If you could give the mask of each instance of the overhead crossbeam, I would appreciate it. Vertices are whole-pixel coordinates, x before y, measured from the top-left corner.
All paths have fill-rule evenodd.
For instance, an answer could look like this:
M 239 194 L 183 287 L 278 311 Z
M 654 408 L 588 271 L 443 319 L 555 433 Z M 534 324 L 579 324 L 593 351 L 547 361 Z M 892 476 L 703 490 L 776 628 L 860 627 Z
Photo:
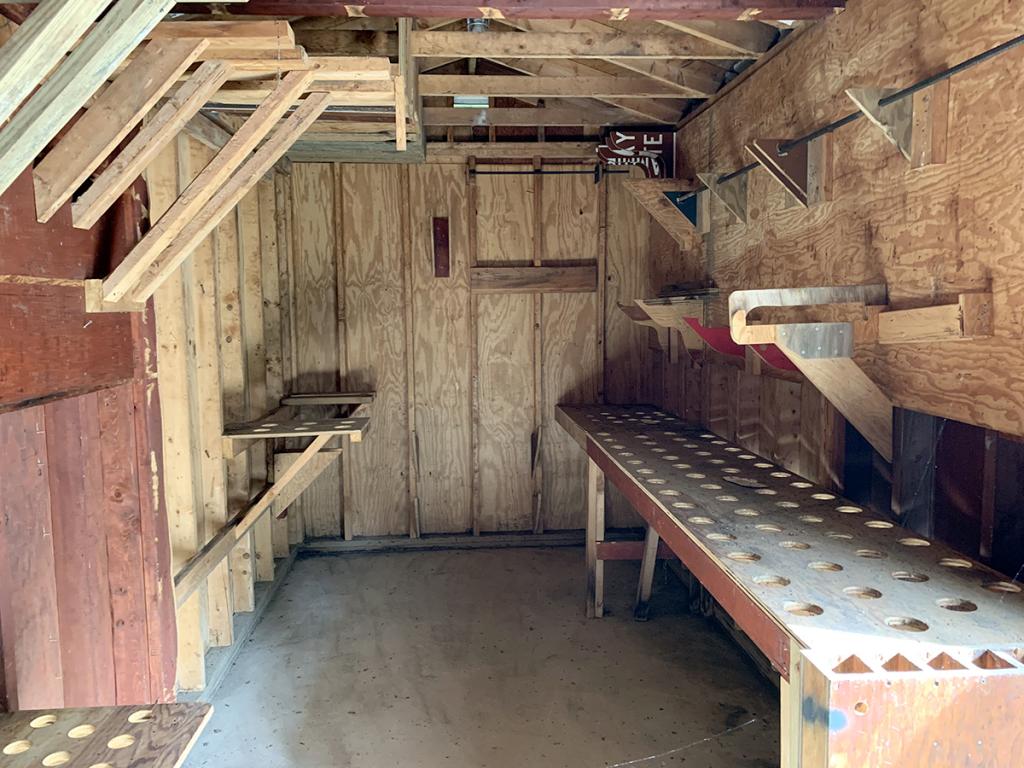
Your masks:
M 527 34 L 457 32 L 414 32 L 411 36 L 411 54 L 416 57 L 550 58 L 591 59 L 629 59 L 638 58 L 692 60 L 735 60 L 738 55 L 734 52 L 696 38 L 688 40 L 677 35 L 639 35 L 615 33 L 593 34 L 534 32 Z

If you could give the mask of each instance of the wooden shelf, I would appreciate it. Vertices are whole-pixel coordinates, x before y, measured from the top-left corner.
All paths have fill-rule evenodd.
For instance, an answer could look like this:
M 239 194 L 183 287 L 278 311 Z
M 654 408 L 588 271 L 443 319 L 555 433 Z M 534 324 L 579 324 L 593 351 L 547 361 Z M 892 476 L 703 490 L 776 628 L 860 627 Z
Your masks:
M 373 403 L 375 396 L 375 392 L 362 392 L 340 393 L 308 393 L 287 395 L 281 399 L 281 406 L 298 406 L 347 405 L 360 405 Z
M 250 441 L 259 439 L 282 438 L 296 438 L 322 436 L 346 436 L 354 443 L 360 442 L 368 428 L 370 419 L 365 417 L 286 419 L 275 418 L 273 414 L 267 418 L 251 422 L 225 425 L 223 435 L 225 456 L 235 456 L 247 448 Z
M 62 765 L 72 768 L 145 766 L 149 768 L 171 768 L 181 765 L 214 710 L 208 703 L 132 706 L 24 711 L 0 715 L 0 764 L 6 768 L 34 768 L 41 765 Z

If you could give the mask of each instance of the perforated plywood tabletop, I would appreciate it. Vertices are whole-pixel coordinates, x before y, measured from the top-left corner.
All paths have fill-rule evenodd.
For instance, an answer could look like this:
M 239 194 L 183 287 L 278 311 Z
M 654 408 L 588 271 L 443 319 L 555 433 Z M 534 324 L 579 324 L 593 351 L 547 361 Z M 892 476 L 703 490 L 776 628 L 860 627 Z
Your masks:
M 943 545 L 921 537 L 705 430 L 688 428 L 682 421 L 653 407 L 561 406 L 560 422 L 604 470 L 640 490 L 650 509 L 657 509 L 702 552 L 706 554 L 741 597 L 804 647 L 870 654 L 873 648 L 886 657 L 911 645 L 931 659 L 942 650 L 972 660 L 988 649 L 998 649 L 1000 663 L 1016 666 L 1024 640 L 1024 595 L 1019 584 Z
M 176 768 L 181 765 L 213 711 L 209 704 L 168 704 L 164 705 L 23 711 L 0 715 L 0 768 L 30 768 L 64 766 L 71 768 Z

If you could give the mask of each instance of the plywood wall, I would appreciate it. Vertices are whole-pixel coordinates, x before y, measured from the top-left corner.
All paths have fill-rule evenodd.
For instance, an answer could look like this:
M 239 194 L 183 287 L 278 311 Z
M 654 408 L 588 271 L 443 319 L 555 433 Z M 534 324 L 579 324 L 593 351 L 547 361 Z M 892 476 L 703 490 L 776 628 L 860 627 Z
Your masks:
M 617 357 L 605 365 L 605 261 L 622 270 L 637 269 L 647 250 L 646 240 L 607 257 L 608 195 L 621 196 L 617 180 L 594 185 L 592 174 L 550 176 L 469 174 L 465 163 L 410 166 L 296 164 L 292 171 L 294 312 L 297 318 L 297 387 L 377 391 L 370 434 L 343 457 L 342 481 L 321 479 L 322 495 L 308 513 L 331 523 L 308 534 L 358 536 L 567 529 L 584 527 L 584 458 L 553 421 L 556 403 L 593 402 L 602 396 L 606 374 L 645 381 L 643 372 L 626 372 Z M 575 264 L 599 264 L 601 288 L 593 293 L 472 295 L 469 269 L 475 265 Z M 450 220 L 450 277 L 434 277 L 433 218 Z M 527 166 L 500 166 L 505 170 L 530 170 Z M 623 227 L 633 227 L 637 221 L 621 219 Z

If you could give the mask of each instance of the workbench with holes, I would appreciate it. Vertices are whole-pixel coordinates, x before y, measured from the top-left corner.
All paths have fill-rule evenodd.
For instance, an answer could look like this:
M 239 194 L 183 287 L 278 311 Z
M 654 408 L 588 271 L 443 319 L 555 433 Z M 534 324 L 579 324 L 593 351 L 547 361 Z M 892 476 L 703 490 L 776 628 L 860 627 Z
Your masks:
M 633 505 L 648 525 L 637 603 L 647 601 L 658 545 L 667 545 L 761 650 L 781 676 L 782 766 L 864 768 L 880 766 L 1008 766 L 1024 754 L 1024 595 L 1017 583 L 945 546 L 918 536 L 729 442 L 650 406 L 559 406 L 556 419 L 589 456 L 587 550 L 587 613 L 598 618 L 603 611 L 603 565 L 597 550 L 604 537 L 604 485 L 609 480 Z

